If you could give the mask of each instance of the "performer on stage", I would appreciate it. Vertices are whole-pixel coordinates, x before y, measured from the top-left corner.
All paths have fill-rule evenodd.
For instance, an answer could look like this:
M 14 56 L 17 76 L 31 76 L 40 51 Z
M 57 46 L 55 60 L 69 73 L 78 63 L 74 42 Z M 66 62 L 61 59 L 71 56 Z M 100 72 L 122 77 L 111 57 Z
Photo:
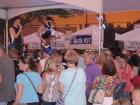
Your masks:
M 49 17 L 46 17 L 44 21 L 44 25 L 43 26 L 39 28 L 38 33 L 39 37 L 41 38 L 43 50 L 44 51 L 50 55 L 52 54 L 53 50 L 51 46 L 51 43 L 52 41 L 55 37 L 54 29 L 53 28 L 54 22 L 53 18 L 48 16 Z
M 14 22 L 12 26 L 11 26 L 9 30 L 10 36 L 10 40 L 9 49 L 14 48 L 18 50 L 19 54 L 23 53 L 22 52 L 23 43 L 22 32 L 22 26 L 20 22 L 20 18 L 18 17 L 17 16 L 14 20 Z
M 46 39 L 52 37 L 54 37 L 54 33 L 55 35 L 54 31 L 53 26 L 54 28 L 54 21 L 52 17 L 49 16 L 48 15 L 44 21 L 44 28 L 45 32 L 42 34 L 42 38 Z

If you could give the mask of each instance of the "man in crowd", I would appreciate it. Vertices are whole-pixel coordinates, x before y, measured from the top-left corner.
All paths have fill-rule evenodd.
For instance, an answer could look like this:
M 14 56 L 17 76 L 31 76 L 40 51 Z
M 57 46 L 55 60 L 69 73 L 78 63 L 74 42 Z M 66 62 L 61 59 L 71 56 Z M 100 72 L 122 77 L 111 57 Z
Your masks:
M 140 88 L 135 88 L 133 92 L 132 93 L 132 101 L 133 105 L 140 105 Z
M 93 82 L 97 76 L 101 74 L 101 71 L 98 66 L 94 63 L 93 58 L 93 52 L 91 51 L 88 51 L 84 52 L 84 62 L 86 65 L 85 74 L 86 72 L 86 79 L 87 89 L 86 91 L 87 101 L 88 99 L 93 85 Z M 87 102 L 87 105 L 93 105 L 91 104 Z
M 4 50 L 3 47 L 0 46 L 0 105 L 7 105 L 7 102 L 11 102 L 10 101 L 14 100 L 15 96 L 14 81 L 15 83 L 15 73 L 13 61 L 6 55 Z

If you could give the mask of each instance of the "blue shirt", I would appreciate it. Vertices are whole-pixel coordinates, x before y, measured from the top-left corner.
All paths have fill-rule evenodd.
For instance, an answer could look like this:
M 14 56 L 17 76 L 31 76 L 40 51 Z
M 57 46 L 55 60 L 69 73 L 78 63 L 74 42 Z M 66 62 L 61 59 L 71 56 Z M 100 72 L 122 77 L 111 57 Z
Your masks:
M 82 68 L 78 68 L 77 71 L 76 77 L 74 81 L 70 90 L 65 98 L 65 105 L 86 105 L 86 97 L 85 93 L 86 87 L 86 76 L 84 70 Z M 75 74 L 76 70 L 72 69 L 73 68 L 69 68 L 67 69 L 61 73 L 60 77 L 60 81 L 64 86 L 64 95 L 66 94 L 66 90 L 67 92 L 69 88 Z
M 22 84 L 23 86 L 23 91 L 22 96 L 20 100 L 20 103 L 26 103 L 39 102 L 38 97 L 35 90 L 34 89 L 27 77 L 23 74 L 19 74 L 18 76 L 17 74 L 16 83 L 17 84 Z M 35 72 L 23 72 L 27 74 L 33 83 L 36 89 L 38 88 L 38 87 L 42 82 L 42 80 L 39 74 Z

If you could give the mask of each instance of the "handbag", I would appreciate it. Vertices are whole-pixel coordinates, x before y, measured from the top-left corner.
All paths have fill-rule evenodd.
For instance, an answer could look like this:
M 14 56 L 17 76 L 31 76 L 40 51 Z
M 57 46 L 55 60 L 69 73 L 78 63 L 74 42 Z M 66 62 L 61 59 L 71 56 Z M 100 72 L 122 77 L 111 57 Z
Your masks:
M 104 100 L 105 92 L 102 85 L 100 85 L 95 88 L 96 89 L 91 90 L 90 95 L 88 101 L 90 103 L 102 104 Z M 100 77 L 100 84 L 103 84 L 103 81 Z
M 41 105 L 42 99 L 42 94 L 38 92 L 37 91 L 33 83 L 29 77 L 26 73 L 23 73 L 28 79 L 35 91 L 38 97 L 39 101 L 39 105 Z
M 67 96 L 69 91 L 70 91 L 71 88 L 73 83 L 74 83 L 75 77 L 76 79 L 77 69 L 74 75 L 73 79 L 70 85 L 68 90 L 67 91 L 63 97 L 62 94 L 60 95 L 56 103 L 56 105 L 65 105 L 64 101 L 65 101 L 66 96 Z
M 125 96 L 124 89 L 126 85 L 126 83 L 122 82 L 121 82 L 118 84 L 117 85 L 114 90 L 113 95 L 113 99 L 115 100 L 121 98 L 128 98 L 126 97 Z
M 100 104 L 102 104 L 104 102 L 105 92 L 103 88 L 99 87 L 100 88 L 96 88 L 96 89 L 92 91 L 94 92 L 93 97 L 93 103 Z
M 93 99 L 92 99 L 95 92 L 95 90 L 91 90 L 88 100 L 89 103 L 93 103 Z

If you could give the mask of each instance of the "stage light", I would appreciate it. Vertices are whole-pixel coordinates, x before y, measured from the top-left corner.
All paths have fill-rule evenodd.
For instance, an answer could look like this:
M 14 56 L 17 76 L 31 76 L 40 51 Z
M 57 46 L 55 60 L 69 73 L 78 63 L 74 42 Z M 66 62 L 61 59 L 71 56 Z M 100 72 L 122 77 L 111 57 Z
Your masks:
M 103 29 L 106 29 L 106 24 L 103 23 L 102 26 Z

